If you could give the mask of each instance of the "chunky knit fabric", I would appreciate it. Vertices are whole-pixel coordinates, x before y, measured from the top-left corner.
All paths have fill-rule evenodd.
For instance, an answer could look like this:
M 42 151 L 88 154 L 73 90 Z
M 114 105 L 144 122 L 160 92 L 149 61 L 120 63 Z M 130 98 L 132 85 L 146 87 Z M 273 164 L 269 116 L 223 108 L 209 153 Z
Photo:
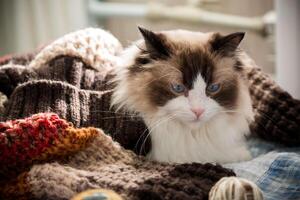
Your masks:
M 1 115 L 4 111 L 4 104 L 7 100 L 6 94 L 5 96 L 1 91 L 0 94 L 0 117 Z
M 0 91 L 9 96 L 14 92 L 9 101 L 3 120 L 29 116 L 34 113 L 50 111 L 56 113 L 70 121 L 76 126 L 94 126 L 103 128 L 106 132 L 111 134 L 118 141 L 127 148 L 144 153 L 149 149 L 149 140 L 145 144 L 145 149 L 140 150 L 147 132 L 146 127 L 141 119 L 135 117 L 131 118 L 125 113 L 117 113 L 109 106 L 112 85 L 107 82 L 113 77 L 111 59 L 104 59 L 96 62 L 86 61 L 86 57 L 101 58 L 93 53 L 100 53 L 104 50 L 96 49 L 89 38 L 94 30 L 97 39 L 103 34 L 107 40 L 94 40 L 99 42 L 99 46 L 109 48 L 106 53 L 110 52 L 112 55 L 108 58 L 115 58 L 117 63 L 117 55 L 121 48 L 114 38 L 111 44 L 109 38 L 114 37 L 96 29 L 87 29 L 70 34 L 62 38 L 45 48 L 34 57 L 35 53 L 22 56 L 5 56 L 0 63 Z M 255 115 L 255 121 L 250 125 L 252 134 L 265 139 L 292 146 L 300 144 L 300 101 L 291 97 L 288 93 L 283 90 L 267 75 L 252 63 L 243 72 L 249 83 L 249 87 Z M 74 46 L 74 42 L 81 47 L 77 50 Z M 27 66 L 36 66 L 39 62 L 41 66 L 32 68 Z M 62 52 L 63 47 L 71 49 Z M 90 48 L 94 49 L 93 51 L 86 50 Z M 81 52 L 90 52 L 85 54 Z
M 2 122 L 0 127 L 1 133 L 0 143 L 1 161 L 0 169 L 2 184 L 0 188 L 0 199 L 69 199 L 79 192 L 93 188 L 101 188 L 114 190 L 125 199 L 207 199 L 210 188 L 221 178 L 225 176 L 234 176 L 233 172 L 217 165 L 207 164 L 194 164 L 172 165 L 148 161 L 141 157 L 136 156 L 133 152 L 124 150 L 118 143 L 113 142 L 111 138 L 103 133 L 100 129 L 90 128 L 77 129 L 53 113 L 40 113 L 24 119 Z M 11 174 L 13 169 L 23 173 L 16 177 Z M 29 170 L 28 166 L 32 166 Z
M 0 138 L 0 160 L 1 164 L 0 169 L 0 180 L 5 180 L 16 176 L 18 173 L 28 169 L 32 165 L 41 161 L 50 160 L 58 156 L 63 156 L 79 150 L 86 146 L 89 140 L 93 138 L 98 131 L 93 128 L 82 129 L 74 131 L 74 127 L 64 120 L 59 118 L 56 114 L 50 113 L 44 114 L 36 114 L 29 118 L 8 121 L 0 123 L 0 129 L 1 133 Z
M 7 102 L 5 110 L 2 115 L 2 120 L 14 119 L 22 117 L 26 117 L 39 112 L 54 112 L 71 122 L 77 127 L 81 127 L 92 126 L 102 128 L 108 134 L 112 135 L 114 139 L 121 143 L 125 148 L 134 150 L 138 153 L 143 153 L 148 151 L 150 142 L 144 144 L 144 139 L 147 133 L 147 129 L 143 122 L 138 118 L 123 112 L 116 112 L 110 108 L 111 85 L 106 81 L 110 79 L 111 75 L 104 76 L 102 72 L 98 72 L 92 69 L 77 58 L 62 56 L 64 57 L 58 57 L 47 64 L 36 70 L 15 64 L 6 64 L 0 68 L 0 87 L 5 94 L 9 97 L 9 102 Z M 143 151 L 140 150 L 143 144 Z M 19 84 L 15 89 L 12 88 Z
M 14 194 L 21 197 L 31 196 L 38 199 L 67 199 L 76 193 L 89 188 L 102 188 L 113 189 L 127 199 L 143 199 L 147 196 L 151 199 L 188 199 L 193 196 L 197 199 L 206 199 L 210 188 L 220 177 L 234 174 L 219 166 L 207 164 L 173 165 L 160 164 L 146 161 L 123 149 L 97 129 L 75 129 L 79 127 L 92 127 L 102 128 L 104 132 L 127 149 L 133 150 L 139 154 L 148 152 L 150 145 L 150 141 L 144 142 L 147 134 L 147 128 L 141 119 L 122 112 L 116 113 L 110 106 L 110 96 L 113 85 L 108 82 L 114 76 L 112 66 L 117 63 L 119 46 L 115 40 L 98 40 L 94 40 L 100 43 L 98 47 L 90 47 L 93 43 L 89 34 L 95 29 L 88 29 L 71 34 L 57 41 L 40 51 L 23 56 L 10 56 L 0 59 L 0 91 L 7 96 L 8 100 L 5 104 L 0 115 L 0 121 L 12 120 L 29 117 L 34 113 L 49 112 L 57 113 L 59 117 L 72 123 L 74 127 L 69 126 L 60 133 L 67 140 L 74 141 L 78 132 L 97 132 L 96 137 L 91 136 L 83 138 L 95 138 L 90 144 L 87 139 L 80 148 L 72 148 L 72 142 L 60 142 L 54 144 L 61 144 L 62 150 L 46 152 L 51 148 L 45 140 L 42 146 L 38 145 L 32 159 L 27 159 L 31 154 L 26 150 L 24 166 L 18 163 L 20 153 L 15 153 L 13 157 L 3 156 L 3 162 L 12 163 L 1 169 L 4 179 L 15 177 L 1 186 L 3 194 Z M 249 80 L 249 87 L 255 113 L 255 119 L 251 126 L 252 133 L 269 140 L 288 145 L 300 145 L 300 122 L 299 118 L 300 102 L 292 97 L 283 90 L 258 68 L 251 67 L 244 70 L 245 77 Z M 105 50 L 110 56 L 103 56 L 99 47 L 111 48 L 116 50 Z M 12 123 L 22 131 L 24 127 L 22 123 L 10 121 L 5 123 Z M 15 129 L 7 127 L 0 131 L 8 135 Z M 105 32 L 95 30 L 95 34 L 101 38 L 102 33 L 108 38 Z M 55 135 L 45 126 L 45 134 Z M 34 144 L 43 141 L 33 137 Z M 52 121 L 48 114 L 42 119 Z M 61 153 L 54 152 L 65 152 L 66 147 L 73 152 Z M 35 123 L 32 118 L 22 120 Z M 24 144 L 21 138 L 21 146 L 16 145 L 16 150 Z M 43 124 L 32 126 L 33 130 Z M 24 137 L 24 141 L 29 140 Z M 19 193 L 15 191 L 24 191 Z
M 30 118 L 26 118 L 21 120 L 13 120 L 5 122 L 0 122 L 0 128 L 1 132 L 0 141 L 0 146 L 1 154 L 0 161 L 3 165 L 2 166 L 16 165 L 22 163 L 28 162 L 41 154 L 46 148 L 50 146 L 52 142 L 59 138 L 63 138 L 67 135 L 61 130 L 65 130 L 68 125 L 63 119 L 59 119 L 57 115 L 46 114 L 44 115 L 34 115 Z
M 267 74 L 263 73 L 261 69 L 257 68 L 253 68 L 245 71 L 250 84 L 249 88 L 253 104 L 254 111 L 255 115 L 255 120 L 250 126 L 252 133 L 261 137 L 267 140 L 277 142 L 285 145 L 292 146 L 299 146 L 300 142 L 300 100 L 294 98 L 288 93 L 279 87 Z
M 80 30 L 66 35 L 60 38 L 49 45 L 43 49 L 41 51 L 29 65 L 30 68 L 39 68 L 50 61 L 54 58 L 59 55 L 66 55 L 74 57 L 79 57 L 88 65 L 99 71 L 106 72 L 110 70 L 117 63 L 118 59 L 117 55 L 122 49 L 121 45 L 117 39 L 107 32 L 101 29 L 91 28 L 87 28 L 89 29 Z

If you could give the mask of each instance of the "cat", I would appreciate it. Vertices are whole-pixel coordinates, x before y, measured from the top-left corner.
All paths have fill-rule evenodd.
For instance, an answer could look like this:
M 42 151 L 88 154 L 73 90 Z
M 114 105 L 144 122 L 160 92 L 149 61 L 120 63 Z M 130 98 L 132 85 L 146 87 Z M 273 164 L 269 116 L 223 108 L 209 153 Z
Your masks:
M 148 128 L 152 146 L 147 156 L 149 159 L 163 162 L 182 163 L 198 162 L 203 163 L 209 162 L 218 163 L 236 162 L 252 159 L 245 142 L 245 138 L 249 133 L 249 124 L 253 119 L 253 112 L 247 84 L 241 72 L 248 57 L 238 46 L 244 37 L 244 33 L 240 32 L 224 35 L 215 32 L 207 33 L 179 30 L 155 32 L 139 27 L 143 39 L 138 41 L 126 49 L 122 55 L 120 64 L 116 69 L 116 75 L 114 80 L 115 86 L 112 97 L 111 105 L 116 107 L 116 111 L 121 109 L 141 115 Z M 209 193 L 209 200 L 222 199 L 226 200 L 235 199 L 247 199 L 262 200 L 263 196 L 259 188 L 252 182 L 239 177 L 224 177 L 216 183 Z
M 245 142 L 245 137 L 249 132 L 249 123 L 253 118 L 253 114 L 249 92 L 245 81 L 240 72 L 243 67 L 243 60 L 238 56 L 243 53 L 238 47 L 245 34 L 240 32 L 223 36 L 218 33 L 189 32 L 184 30 L 166 31 L 155 33 L 140 27 L 143 40 L 125 50 L 122 59 L 122 64 L 117 69 L 115 81 L 116 85 L 112 98 L 112 104 L 119 109 L 124 109 L 138 114 L 142 117 L 150 131 L 152 147 L 150 152 L 147 156 L 151 160 L 180 163 L 195 162 L 203 163 L 208 162 L 226 163 L 247 160 L 251 158 Z

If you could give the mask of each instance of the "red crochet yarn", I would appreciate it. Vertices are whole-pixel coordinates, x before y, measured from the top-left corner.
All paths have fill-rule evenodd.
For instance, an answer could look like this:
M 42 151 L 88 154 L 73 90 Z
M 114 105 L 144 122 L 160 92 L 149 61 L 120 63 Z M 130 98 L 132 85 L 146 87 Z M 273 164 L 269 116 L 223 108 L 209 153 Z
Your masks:
M 65 132 L 63 130 L 69 126 L 68 122 L 64 120 L 59 118 L 58 114 L 48 113 L 43 113 L 39 114 L 36 114 L 30 117 L 24 119 L 12 120 L 4 122 L 0 122 L 0 163 L 5 165 L 6 164 L 10 164 L 23 163 L 33 159 L 39 155 L 56 140 L 63 136 Z

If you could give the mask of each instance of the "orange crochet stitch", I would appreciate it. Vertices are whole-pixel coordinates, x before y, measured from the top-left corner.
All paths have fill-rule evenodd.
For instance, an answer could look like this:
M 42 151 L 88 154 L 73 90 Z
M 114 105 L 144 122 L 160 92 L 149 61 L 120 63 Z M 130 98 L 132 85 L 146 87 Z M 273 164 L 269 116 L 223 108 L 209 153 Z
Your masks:
M 99 129 L 93 128 L 87 128 L 77 129 L 73 128 L 72 124 L 60 118 L 57 114 L 49 113 L 40 113 L 24 119 L 12 120 L 4 122 L 0 122 L 0 163 L 2 164 L 0 167 L 0 178 L 12 176 L 11 172 L 17 173 L 22 171 L 34 163 L 39 162 L 53 158 L 55 156 L 61 156 L 76 152 L 86 147 L 90 140 L 94 138 L 99 133 Z M 16 168 L 16 171 L 11 169 Z

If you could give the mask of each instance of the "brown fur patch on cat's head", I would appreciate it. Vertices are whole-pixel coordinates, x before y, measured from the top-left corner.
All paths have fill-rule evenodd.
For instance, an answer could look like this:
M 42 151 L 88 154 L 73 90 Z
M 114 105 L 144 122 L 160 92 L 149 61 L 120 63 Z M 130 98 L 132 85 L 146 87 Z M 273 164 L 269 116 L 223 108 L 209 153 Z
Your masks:
M 133 61 L 126 67 L 126 71 L 120 79 L 126 78 L 126 82 L 119 82 L 119 86 L 116 90 L 120 90 L 126 85 L 126 91 L 127 97 L 118 97 L 123 92 L 119 91 L 115 92 L 114 96 L 115 100 L 113 103 L 122 104 L 140 113 L 148 113 L 155 112 L 160 106 L 164 106 L 168 101 L 180 95 L 185 95 L 175 93 L 170 89 L 171 83 L 182 83 L 189 90 L 193 88 L 193 84 L 197 76 L 201 74 L 207 86 L 213 83 L 219 83 L 221 88 L 217 93 L 211 93 L 206 91 L 206 95 L 218 102 L 222 106 L 227 109 L 236 109 L 239 105 L 241 85 L 243 81 L 239 74 L 242 63 L 238 56 L 238 46 L 245 33 L 236 33 L 225 36 L 223 36 L 218 33 L 208 33 L 192 32 L 180 30 L 176 31 L 166 31 L 157 33 L 141 28 L 139 28 L 143 36 L 144 40 L 139 46 Z M 128 103 L 124 102 L 119 101 L 128 101 Z M 127 104 L 135 104 L 133 106 Z

